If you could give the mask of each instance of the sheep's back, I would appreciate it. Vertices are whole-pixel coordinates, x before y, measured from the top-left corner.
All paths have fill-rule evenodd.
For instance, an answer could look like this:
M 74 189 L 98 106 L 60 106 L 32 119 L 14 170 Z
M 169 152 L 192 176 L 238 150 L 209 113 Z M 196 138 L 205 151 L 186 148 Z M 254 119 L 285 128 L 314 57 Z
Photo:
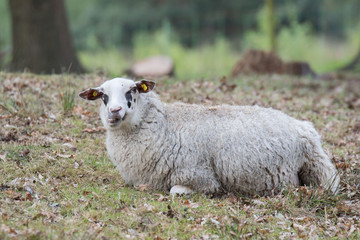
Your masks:
M 304 140 L 299 133 L 299 128 L 302 128 L 309 123 L 297 120 L 279 111 L 269 108 L 263 108 L 256 106 L 234 106 L 224 105 L 211 107 L 183 104 L 174 104 L 167 107 L 169 131 L 180 131 L 182 138 L 182 153 L 177 161 L 178 165 L 190 166 L 194 168 L 199 167 L 205 167 L 210 168 L 215 172 L 218 179 L 226 190 L 238 191 L 246 193 L 254 192 L 267 194 L 272 190 L 278 188 L 283 184 L 297 184 L 297 173 L 304 160 Z

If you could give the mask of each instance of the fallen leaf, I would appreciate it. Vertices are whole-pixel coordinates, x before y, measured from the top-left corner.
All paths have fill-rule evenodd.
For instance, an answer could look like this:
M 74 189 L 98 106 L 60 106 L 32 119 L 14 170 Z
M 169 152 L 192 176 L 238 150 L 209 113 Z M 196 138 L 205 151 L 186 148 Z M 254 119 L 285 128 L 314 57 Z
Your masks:
M 199 206 L 199 204 L 197 203 L 192 203 L 192 202 L 188 200 L 184 200 L 186 201 L 183 201 L 183 204 L 187 206 L 189 208 L 198 208 Z
M 154 194 L 160 197 L 158 199 L 157 201 L 160 202 L 164 201 L 168 201 L 168 198 L 164 196 L 161 194 Z
M 58 154 L 56 155 L 62 158 L 74 158 L 74 155 L 71 154 L 69 155 Z
M 210 218 L 210 220 L 213 224 L 218 225 L 220 225 L 220 222 L 212 218 Z
M 53 222 L 56 217 L 56 215 L 50 212 L 44 210 L 34 216 L 32 219 L 35 220 L 41 217 L 42 218 L 46 218 L 47 221 L 52 222 Z
M 54 120 L 57 118 L 55 114 L 51 113 L 47 113 L 49 114 L 45 117 L 47 117 Z
M 38 176 L 38 177 L 41 182 L 44 178 L 40 173 Z
M 137 186 L 137 189 L 142 192 L 151 190 L 151 186 L 147 184 L 141 184 Z
M 340 213 L 346 212 L 344 213 L 350 213 L 351 211 L 350 207 L 348 206 L 344 203 L 338 203 L 340 204 L 336 205 L 336 208 L 339 212 Z
M 274 231 L 268 228 L 263 228 L 265 229 L 259 229 L 259 232 L 262 234 L 267 234 L 271 232 L 272 232 Z
M 255 205 L 260 206 L 264 206 L 265 204 L 265 203 L 259 200 L 255 199 L 254 198 L 253 202 Z
M 139 234 L 136 230 L 132 229 L 128 229 L 129 234 L 133 235 L 134 236 L 138 236 Z
M 340 169 L 344 170 L 350 168 L 351 168 L 351 166 L 349 162 L 337 162 L 336 165 L 337 168 Z
M 82 132 L 93 133 L 100 132 L 104 132 L 107 130 L 103 127 L 97 127 L 95 128 L 86 128 L 82 130 Z
M 17 234 L 17 233 L 13 228 L 9 227 L 4 224 L 2 224 L 0 228 L 0 232 L 3 232 L 11 234 Z
M 350 229 L 347 235 L 348 238 L 356 229 L 354 225 L 351 225 Z
M 94 196 L 95 199 L 98 199 L 99 197 L 95 192 L 89 191 L 83 191 L 82 194 L 83 196 L 90 195 L 90 194 Z
M 7 221 L 9 217 L 7 217 L 9 216 L 5 213 L 2 214 L 2 219 L 3 221 Z
M 6 189 L 4 192 L 8 195 L 9 195 L 9 197 L 15 200 L 19 200 L 21 199 L 21 195 L 17 193 L 10 189 Z
M 75 151 L 76 149 L 77 151 L 77 147 L 73 145 L 70 143 L 64 143 L 63 146 Z
M 16 134 L 16 132 L 8 131 L 10 132 L 8 132 L 2 136 L 0 136 L 0 141 L 8 142 L 13 141 L 18 141 L 19 139 L 19 138 Z
M 308 221 L 312 220 L 307 217 L 300 217 L 292 219 L 299 222 L 310 222 Z
M 171 217 L 169 218 L 173 218 L 175 215 L 170 205 L 167 206 L 168 210 L 166 214 L 166 216 Z
M 219 87 L 217 88 L 221 91 L 225 93 L 233 91 L 237 86 L 236 84 L 229 84 L 227 81 L 227 80 L 226 76 L 224 76 L 220 79 L 220 83 L 221 83 Z
M 32 195 L 34 194 L 34 192 L 31 188 L 30 186 L 26 186 L 25 189 L 26 191 Z
M 17 234 L 17 233 L 13 228 L 9 228 L 9 233 L 13 234 Z
M 19 188 L 20 187 L 24 184 L 24 179 L 21 178 L 21 177 L 17 177 L 19 178 L 16 178 L 9 182 L 9 186 L 11 186 L 15 188 Z
M 237 202 L 237 200 L 236 195 L 235 197 L 232 193 L 231 195 L 227 197 L 227 201 L 232 204 L 238 203 Z
M 11 117 L 11 114 L 8 114 L 4 115 L 0 115 L 0 119 L 7 119 Z
M 260 217 L 256 219 L 256 222 L 260 223 L 261 221 L 261 223 L 266 222 L 267 222 L 268 218 L 268 216 L 262 216 L 264 217 Z
M 294 223 L 293 222 L 292 226 L 294 229 L 300 232 L 304 232 L 305 231 L 305 227 L 301 225 Z
M 30 153 L 30 151 L 31 150 L 27 149 L 23 151 L 19 154 L 20 157 L 24 157 Z
M 155 209 L 155 207 L 149 204 L 146 203 L 143 205 L 146 210 L 150 212 L 154 211 Z
M 31 193 L 27 192 L 26 195 L 26 200 L 33 201 L 33 197 Z

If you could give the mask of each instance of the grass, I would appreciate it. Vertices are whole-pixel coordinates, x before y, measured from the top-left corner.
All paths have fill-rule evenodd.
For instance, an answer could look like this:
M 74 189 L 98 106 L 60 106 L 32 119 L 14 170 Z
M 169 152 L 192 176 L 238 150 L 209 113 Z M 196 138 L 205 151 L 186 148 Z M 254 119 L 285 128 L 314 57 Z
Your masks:
M 66 112 L 71 111 L 73 109 L 75 100 L 75 90 L 71 91 L 66 89 L 62 96 L 62 102 L 63 110 Z
M 134 188 L 125 185 L 118 172 L 108 159 L 105 146 L 105 134 L 98 115 L 98 103 L 71 97 L 72 93 L 98 85 L 106 78 L 101 75 L 58 75 L 44 76 L 28 74 L 0 73 L 0 144 L 0 239 L 121 239 L 125 238 L 140 239 L 237 239 L 241 238 L 268 239 L 308 238 L 333 239 L 343 238 L 360 239 L 360 197 L 359 180 L 360 166 L 359 112 L 360 106 L 358 84 L 346 79 L 324 81 L 286 76 L 243 76 L 227 81 L 228 84 L 237 84 L 235 90 L 220 85 L 219 79 L 215 77 L 183 82 L 167 79 L 158 82 L 156 90 L 165 102 L 181 101 L 204 104 L 226 104 L 259 105 L 279 109 L 299 119 L 311 120 L 322 135 L 323 145 L 340 171 L 341 177 L 341 191 L 336 197 L 320 189 L 308 187 L 286 187 L 278 196 L 247 198 L 232 194 L 214 198 L 198 194 L 171 198 L 168 193 Z M 64 111 L 64 92 L 70 93 L 66 100 L 68 108 Z

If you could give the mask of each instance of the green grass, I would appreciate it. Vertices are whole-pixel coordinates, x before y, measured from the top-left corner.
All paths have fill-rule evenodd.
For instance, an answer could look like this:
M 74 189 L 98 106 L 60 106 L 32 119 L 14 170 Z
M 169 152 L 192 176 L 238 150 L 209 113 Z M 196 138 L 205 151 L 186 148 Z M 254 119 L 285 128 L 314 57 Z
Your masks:
M 257 239 L 302 238 L 317 237 L 321 239 L 360 239 L 360 190 L 358 186 L 360 168 L 359 133 L 356 127 L 360 122 L 358 97 L 360 92 L 348 87 L 350 82 L 346 79 L 325 81 L 285 76 L 241 76 L 227 82 L 238 86 L 232 91 L 220 87 L 219 78 L 212 76 L 200 81 L 175 81 L 169 78 L 158 82 L 156 90 L 164 101 L 170 102 L 177 101 L 205 104 L 224 104 L 259 105 L 279 109 L 297 118 L 311 120 L 322 135 L 324 146 L 339 169 L 341 176 L 341 191 L 336 197 L 322 190 L 309 187 L 286 187 L 278 196 L 246 198 L 232 194 L 214 198 L 198 194 L 171 198 L 166 192 L 144 191 L 125 185 L 119 173 L 108 158 L 104 144 L 105 136 L 98 113 L 98 102 L 84 101 L 76 96 L 68 111 L 64 111 L 62 96 L 63 92 L 77 93 L 86 88 L 99 85 L 105 78 L 100 75 L 58 75 L 44 76 L 28 74 L 0 73 L 0 126 L 0 239 L 39 239 L 122 239 L 126 238 L 143 239 L 205 239 L 238 239 L 242 238 Z M 348 107 L 352 100 L 355 108 Z
M 74 106 L 75 96 L 75 91 L 65 90 L 65 91 L 62 96 L 62 106 L 64 111 L 67 112 L 72 110 Z

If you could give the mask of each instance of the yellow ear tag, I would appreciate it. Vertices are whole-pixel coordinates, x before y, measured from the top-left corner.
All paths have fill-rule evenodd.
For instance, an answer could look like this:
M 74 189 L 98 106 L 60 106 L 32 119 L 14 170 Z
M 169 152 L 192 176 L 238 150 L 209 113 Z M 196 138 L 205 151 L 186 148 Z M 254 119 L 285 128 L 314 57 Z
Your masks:
M 145 92 L 147 91 L 148 87 L 147 88 L 146 84 L 142 84 L 141 86 Z
M 94 98 L 95 97 L 99 94 L 95 91 L 93 93 Z

